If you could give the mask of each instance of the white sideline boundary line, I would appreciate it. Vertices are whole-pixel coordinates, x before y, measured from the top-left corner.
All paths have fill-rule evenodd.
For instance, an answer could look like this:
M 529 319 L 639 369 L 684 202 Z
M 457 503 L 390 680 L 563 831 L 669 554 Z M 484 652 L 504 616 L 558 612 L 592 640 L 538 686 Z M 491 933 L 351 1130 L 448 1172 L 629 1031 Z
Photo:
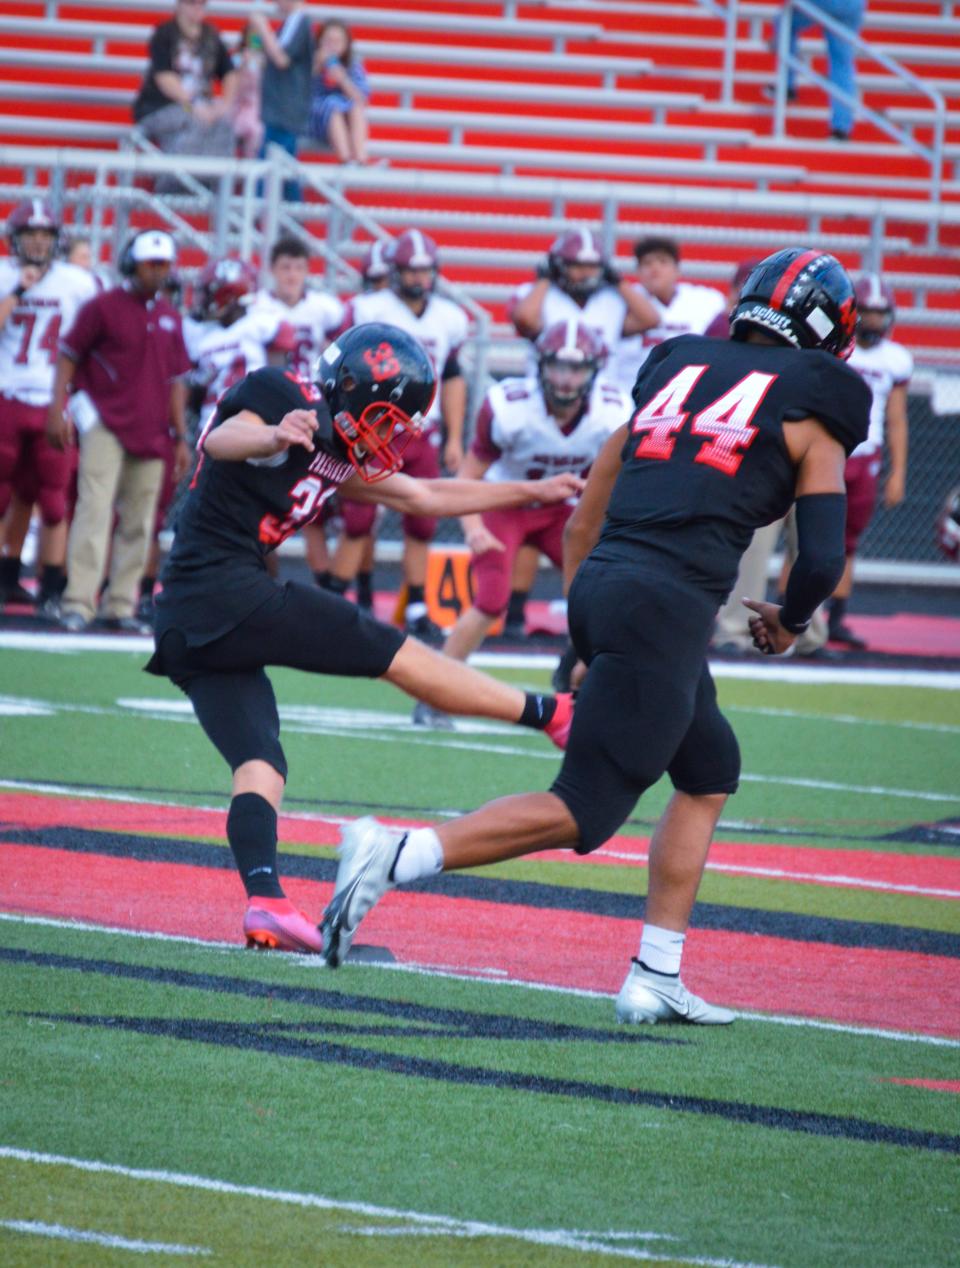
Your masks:
M 319 735 L 367 743 L 396 744 L 490 753 L 503 756 L 516 756 L 555 763 L 559 760 L 555 750 L 508 742 L 513 727 L 472 719 L 458 720 L 457 729 L 440 739 L 418 732 L 402 714 L 387 714 L 377 711 L 290 707 L 281 706 L 279 712 L 285 733 Z M 118 699 L 115 706 L 76 705 L 2 695 L 0 699 L 0 716 L 14 706 L 20 714 L 27 710 L 35 715 L 45 712 L 134 718 L 183 724 L 195 724 L 190 702 L 162 700 L 147 697 Z M 893 788 L 881 785 L 863 785 L 785 775 L 763 775 L 744 771 L 740 776 L 741 782 L 765 783 L 819 790 L 960 805 L 960 792 L 943 793 L 936 791 Z M 491 735 L 488 741 L 480 741 L 475 735 Z M 387 728 L 383 719 L 391 719 L 395 725 Z M 534 738 L 532 731 L 526 738 Z
M 901 687 L 920 687 L 960 691 L 960 671 L 844 667 L 840 665 L 795 665 L 787 661 L 733 663 L 710 660 L 711 672 L 715 678 L 752 679 L 794 683 L 821 684 L 841 683 Z M 81 634 L 6 631 L 0 634 L 0 649 L 27 650 L 67 654 L 83 652 L 117 652 L 151 654 L 154 640 L 145 636 Z M 557 653 L 533 653 L 479 652 L 470 657 L 470 663 L 482 668 L 537 669 L 553 670 L 559 657 Z
M 82 1172 L 102 1174 L 243 1198 L 254 1198 L 306 1209 L 342 1211 L 367 1217 L 405 1221 L 414 1236 L 422 1232 L 469 1238 L 492 1237 L 640 1261 L 663 1261 L 664 1253 L 613 1244 L 624 1239 L 677 1241 L 672 1235 L 642 1231 L 627 1233 L 612 1230 L 608 1233 L 573 1230 L 524 1229 L 357 1202 L 333 1199 L 316 1194 L 249 1186 L 187 1173 L 138 1168 L 0 1145 L 0 1158 L 37 1165 L 66 1167 Z M 668 1251 L 671 1261 L 685 1265 L 701 1265 L 705 1268 L 763 1268 L 758 1265 L 729 1260 L 703 1257 L 679 1257 Z
M 24 1220 L 0 1220 L 0 1227 L 15 1232 L 75 1243 L 93 1244 L 110 1249 L 117 1249 L 140 1254 L 164 1254 L 176 1256 L 209 1256 L 214 1252 L 208 1248 L 173 1243 L 149 1242 L 138 1239 L 127 1239 L 118 1235 L 101 1233 L 55 1224 Z
M 613 1001 L 615 996 L 605 992 L 500 976 L 500 970 L 467 966 L 419 964 L 415 962 L 370 964 L 356 961 L 351 968 L 374 969 L 458 981 L 474 981 L 578 998 Z M 155 941 L 234 953 L 246 951 L 239 943 L 104 925 L 93 922 L 27 915 L 0 911 L 0 922 L 121 936 L 144 942 Z M 736 1011 L 738 1017 L 757 1022 L 828 1031 L 844 1034 L 960 1050 L 960 1039 L 846 1024 L 793 1016 L 758 1012 Z M 317 971 L 325 971 L 326 965 L 314 955 L 284 953 L 273 961 L 278 964 L 289 963 L 301 967 L 308 965 Z

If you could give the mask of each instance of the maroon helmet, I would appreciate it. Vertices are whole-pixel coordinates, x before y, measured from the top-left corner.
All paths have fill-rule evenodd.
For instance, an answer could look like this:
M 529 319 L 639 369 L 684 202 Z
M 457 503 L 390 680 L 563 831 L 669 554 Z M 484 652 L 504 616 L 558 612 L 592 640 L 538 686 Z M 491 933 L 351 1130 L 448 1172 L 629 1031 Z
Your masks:
M 364 254 L 360 262 L 359 269 L 365 289 L 369 289 L 378 282 L 389 276 L 391 269 L 391 244 L 384 241 L 378 240 L 373 242 Z
M 391 283 L 394 290 L 402 298 L 416 300 L 421 299 L 433 290 L 439 265 L 439 253 L 436 243 L 427 235 L 416 229 L 407 229 L 395 240 L 390 251 L 391 273 Z M 431 269 L 433 276 L 428 286 L 419 283 L 404 286 L 399 275 L 402 270 Z
M 49 263 L 59 246 L 61 226 L 59 219 L 48 202 L 37 198 L 22 200 L 12 211 L 7 222 L 7 234 L 12 253 L 22 264 L 43 267 Z M 47 230 L 52 236 L 46 253 L 41 259 L 25 255 L 21 243 L 21 236 L 24 232 L 36 229 Z
M 955 562 L 960 561 L 960 486 L 956 486 L 949 493 L 937 522 L 937 537 L 940 548 L 947 557 Z
M 566 231 L 552 243 L 548 252 L 548 276 L 578 304 L 582 304 L 603 285 L 605 260 L 595 235 L 588 229 Z M 584 265 L 595 266 L 588 276 L 572 281 L 569 271 L 571 265 Z
M 235 306 L 238 310 L 245 299 L 253 294 L 257 285 L 256 273 L 250 264 L 236 257 L 230 256 L 218 261 L 211 261 L 201 273 L 198 284 L 199 294 L 199 312 L 205 320 L 222 320 Z
M 596 332 L 585 324 L 571 318 L 553 324 L 545 329 L 536 341 L 539 381 L 547 404 L 552 407 L 567 408 L 586 398 L 590 392 L 597 374 L 606 358 L 606 348 Z
M 878 273 L 866 273 L 855 282 L 855 293 L 858 311 L 857 339 L 860 344 L 867 347 L 874 346 L 886 336 L 892 327 L 895 317 L 895 303 L 892 291 Z M 869 313 L 880 320 L 872 320 L 869 326 L 863 322 L 864 313 Z

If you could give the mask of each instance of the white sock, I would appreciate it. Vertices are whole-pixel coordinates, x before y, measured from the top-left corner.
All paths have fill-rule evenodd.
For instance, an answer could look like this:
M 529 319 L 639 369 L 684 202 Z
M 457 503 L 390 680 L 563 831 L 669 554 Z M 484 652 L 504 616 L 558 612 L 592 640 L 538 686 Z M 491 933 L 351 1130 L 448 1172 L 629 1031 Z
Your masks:
M 405 610 L 405 619 L 407 623 L 412 623 L 421 617 L 427 615 L 428 609 L 426 602 L 416 602 L 412 603 L 408 603 Z
M 643 930 L 638 958 L 644 965 L 658 973 L 673 975 L 679 974 L 685 938 L 686 934 L 645 923 Z
M 400 884 L 432 876 L 440 872 L 443 866 L 443 852 L 440 840 L 436 832 L 431 828 L 414 829 L 408 833 L 394 866 L 392 879 L 395 883 Z

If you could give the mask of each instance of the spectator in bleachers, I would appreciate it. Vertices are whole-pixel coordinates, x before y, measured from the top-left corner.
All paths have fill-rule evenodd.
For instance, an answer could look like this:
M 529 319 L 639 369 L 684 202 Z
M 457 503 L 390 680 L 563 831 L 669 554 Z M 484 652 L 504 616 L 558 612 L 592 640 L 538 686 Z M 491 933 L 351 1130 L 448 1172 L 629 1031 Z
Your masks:
M 310 109 L 312 64 L 314 48 L 309 19 L 300 0 L 276 0 L 280 26 L 276 31 L 265 13 L 255 13 L 249 21 L 261 39 L 265 57 L 263 70 L 261 111 L 264 128 L 263 153 L 269 144 L 278 144 L 292 156 L 296 156 L 298 137 L 306 131 Z M 286 201 L 299 201 L 302 194 L 297 181 L 285 181 L 282 195 Z
M 656 312 L 656 318 L 642 334 L 623 339 L 617 346 L 607 373 L 629 396 L 641 368 L 652 348 L 670 338 L 683 334 L 703 334 L 718 315 L 726 311 L 725 295 L 712 287 L 680 281 L 680 247 L 673 238 L 653 234 L 638 241 L 634 248 L 640 282 Z
M 823 30 L 828 59 L 827 80 L 852 98 L 856 97 L 856 80 L 855 73 L 856 51 L 854 45 L 825 26 Z M 816 0 L 817 6 L 828 16 L 846 28 L 854 35 L 859 35 L 863 22 L 866 6 L 865 0 Z M 848 140 L 854 124 L 854 105 L 830 95 L 830 135 L 837 140 Z M 792 7 L 789 46 L 789 52 L 792 57 L 797 56 L 800 33 L 816 24 L 811 17 Z M 792 101 L 796 95 L 796 73 L 791 69 L 787 71 L 787 98 Z M 766 95 L 772 96 L 774 90 L 770 89 Z
M 367 147 L 368 132 L 366 105 L 369 95 L 369 85 L 364 65 L 353 50 L 351 34 L 345 24 L 338 20 L 329 20 L 320 29 L 315 56 L 309 126 L 311 134 L 318 140 L 330 146 L 341 162 L 366 164 L 368 160 Z
M 149 45 L 150 62 L 133 108 L 134 119 L 146 137 L 167 153 L 230 157 L 234 152 L 234 139 L 230 116 L 238 77 L 227 49 L 216 28 L 203 20 L 205 0 L 177 0 L 173 18 L 156 26 Z M 220 83 L 220 96 L 214 97 L 214 82 Z
M 75 633 L 85 629 L 97 615 L 98 595 L 109 555 L 109 583 L 103 606 L 103 626 L 141 633 L 142 627 L 135 617 L 140 579 L 147 560 L 171 428 L 176 442 L 178 475 L 186 471 L 190 456 L 186 444 L 184 375 L 189 368 L 179 313 L 160 293 L 175 261 L 175 244 L 169 233 L 148 229 L 135 234 L 123 248 L 118 267 L 125 284 L 93 296 L 81 308 L 62 339 L 46 426 L 49 443 L 62 452 L 78 432 L 80 449 L 78 499 L 69 537 L 67 579 L 61 624 Z M 65 416 L 66 392 L 73 384 L 69 419 Z
M 551 244 L 545 261 L 539 267 L 536 281 L 522 285 L 515 293 L 508 307 L 508 314 L 519 334 L 534 342 L 545 329 L 559 321 L 573 319 L 591 327 L 611 355 L 624 337 L 640 333 L 656 325 L 659 319 L 658 313 L 644 294 L 621 278 L 604 255 L 594 234 L 588 228 L 564 232 Z M 531 347 L 527 372 L 534 376 L 537 371 L 536 359 Z
M 238 158 L 255 158 L 261 151 L 264 135 L 264 127 L 261 117 L 261 92 L 264 57 L 262 40 L 252 21 L 244 27 L 233 61 L 236 77 L 236 89 L 232 98 L 230 117 Z

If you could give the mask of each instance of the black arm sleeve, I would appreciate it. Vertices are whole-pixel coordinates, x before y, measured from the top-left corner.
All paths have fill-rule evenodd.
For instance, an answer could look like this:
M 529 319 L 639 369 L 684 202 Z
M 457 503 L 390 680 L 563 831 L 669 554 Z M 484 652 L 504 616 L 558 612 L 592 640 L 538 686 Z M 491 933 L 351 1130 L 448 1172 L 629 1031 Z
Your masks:
M 846 496 L 842 493 L 822 493 L 800 497 L 795 504 L 798 540 L 798 555 L 789 576 L 784 603 L 779 617 L 782 627 L 792 633 L 802 632 L 819 605 L 831 595 L 842 575 L 845 564 L 844 534 L 846 514 Z

